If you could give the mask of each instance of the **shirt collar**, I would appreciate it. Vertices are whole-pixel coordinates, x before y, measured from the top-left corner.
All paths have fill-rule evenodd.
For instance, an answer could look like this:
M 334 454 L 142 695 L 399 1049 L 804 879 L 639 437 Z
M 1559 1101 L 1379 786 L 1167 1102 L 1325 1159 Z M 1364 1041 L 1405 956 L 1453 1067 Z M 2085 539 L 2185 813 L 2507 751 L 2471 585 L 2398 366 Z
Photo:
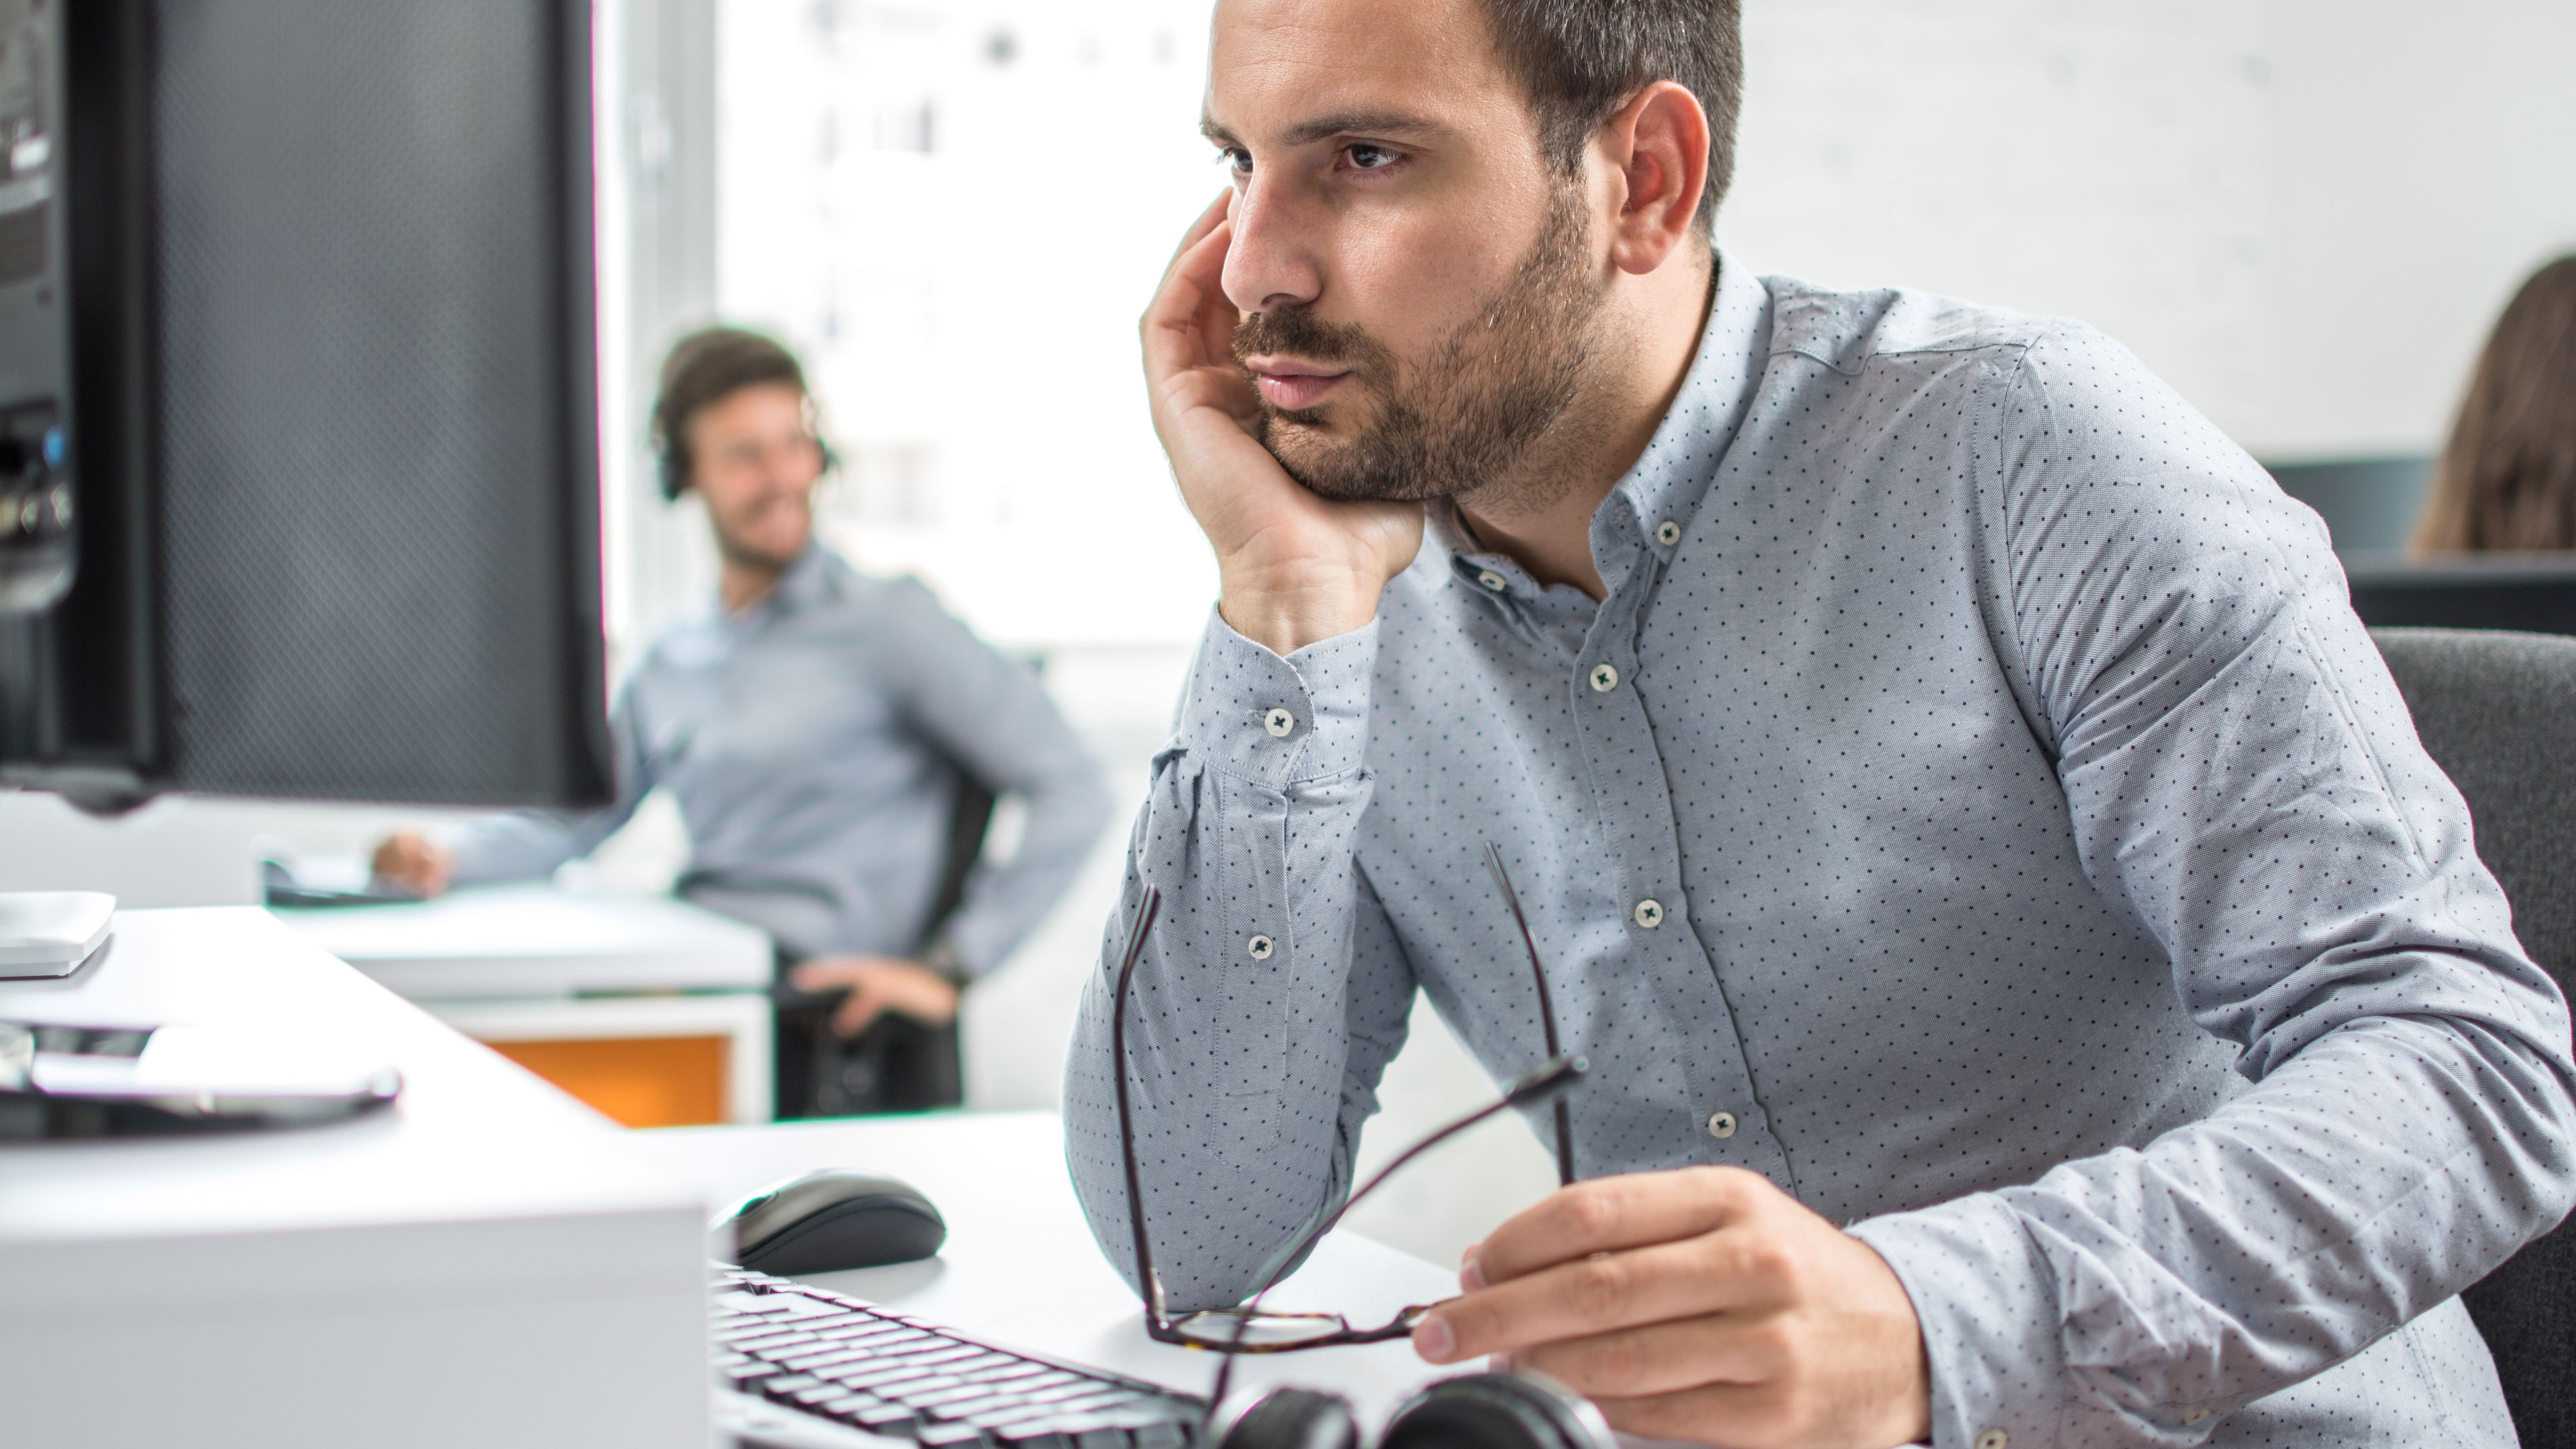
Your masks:
M 1671 404 L 1643 452 L 1594 517 L 1593 535 L 1598 556 L 1605 523 L 1617 517 L 1621 498 L 1638 529 L 1667 556 L 1671 549 L 1654 535 L 1668 521 L 1685 533 L 1749 407 L 1769 349 L 1770 295 L 1758 276 L 1730 264 L 1722 252 L 1716 257 L 1717 287 L 1699 347 Z
M 774 588 L 758 602 L 731 617 L 734 622 L 749 623 L 779 613 L 792 613 L 801 608 L 827 601 L 831 594 L 830 555 L 819 543 L 810 541 L 805 548 L 780 576 Z M 728 618 L 720 597 L 716 600 L 715 615 L 720 620 Z

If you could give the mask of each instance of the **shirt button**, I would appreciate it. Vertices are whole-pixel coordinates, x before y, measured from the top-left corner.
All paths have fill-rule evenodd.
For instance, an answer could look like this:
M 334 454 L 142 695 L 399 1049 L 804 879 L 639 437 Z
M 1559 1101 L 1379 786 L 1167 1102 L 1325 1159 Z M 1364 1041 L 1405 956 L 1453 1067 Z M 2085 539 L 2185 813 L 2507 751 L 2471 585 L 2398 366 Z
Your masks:
M 1590 671 L 1589 682 L 1593 691 L 1606 693 L 1616 688 L 1619 681 L 1619 675 L 1615 667 L 1605 662 L 1597 665 Z
M 1721 1140 L 1731 1138 L 1738 1129 L 1738 1120 L 1733 1113 L 1721 1110 L 1711 1114 L 1707 1121 L 1707 1128 L 1712 1137 Z
M 1270 736 L 1283 738 L 1290 734 L 1296 726 L 1296 719 L 1292 712 L 1284 708 L 1271 708 L 1264 717 L 1264 725 Z
M 1668 547 L 1677 543 L 1681 536 L 1681 529 L 1677 522 L 1667 520 L 1659 524 L 1655 531 L 1655 538 L 1661 544 Z
M 2009 1434 L 2001 1428 L 1989 1428 L 1978 1436 L 1974 1443 L 1975 1449 L 2007 1449 L 2009 1442 Z
M 1650 930 L 1659 927 L 1665 917 L 1665 909 L 1659 901 L 1649 898 L 1638 902 L 1633 911 L 1633 917 L 1639 926 Z
M 2211 1411 L 2206 1408 L 2197 1408 L 2186 1413 L 2183 1417 L 2183 1423 L 2188 1426 L 2196 1426 L 2209 1418 Z
M 1484 570 L 1477 575 L 1477 581 L 1482 587 L 1495 592 L 1503 592 L 1507 587 L 1507 580 L 1500 573 L 1490 570 Z
M 1255 934 L 1248 939 L 1248 953 L 1254 960 L 1268 960 L 1274 952 L 1274 943 L 1272 938 L 1265 934 Z

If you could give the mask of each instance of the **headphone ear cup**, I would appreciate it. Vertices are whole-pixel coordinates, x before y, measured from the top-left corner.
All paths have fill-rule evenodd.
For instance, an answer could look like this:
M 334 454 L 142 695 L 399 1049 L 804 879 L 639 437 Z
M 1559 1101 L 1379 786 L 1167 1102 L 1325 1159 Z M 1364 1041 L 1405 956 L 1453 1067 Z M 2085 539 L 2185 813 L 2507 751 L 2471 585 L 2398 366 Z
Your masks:
M 1390 1419 L 1375 1449 L 1617 1449 L 1618 1441 L 1597 1408 L 1583 1397 L 1541 1374 L 1520 1371 L 1466 1375 L 1435 1381 L 1409 1399 Z
M 1357 1419 L 1349 1401 L 1336 1394 L 1284 1386 L 1238 1403 L 1240 1407 L 1221 1407 L 1200 1443 L 1203 1449 L 1359 1449 L 1360 1437 Z
M 819 476 L 828 476 L 837 472 L 842 464 L 837 453 L 828 442 L 817 438 L 820 465 Z
M 666 443 L 655 449 L 657 476 L 662 496 L 668 502 L 676 502 L 686 488 L 686 478 L 683 466 L 674 449 Z

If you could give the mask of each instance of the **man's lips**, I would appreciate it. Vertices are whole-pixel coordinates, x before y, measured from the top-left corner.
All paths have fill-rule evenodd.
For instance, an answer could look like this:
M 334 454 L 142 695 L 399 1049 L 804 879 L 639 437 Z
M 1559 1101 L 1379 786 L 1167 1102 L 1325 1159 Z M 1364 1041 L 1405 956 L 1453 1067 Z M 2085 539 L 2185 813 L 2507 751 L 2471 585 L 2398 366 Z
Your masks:
M 1245 359 L 1245 365 L 1252 374 L 1262 397 L 1274 407 L 1284 411 L 1296 411 L 1314 406 L 1348 377 L 1348 370 L 1280 358 L 1257 356 Z

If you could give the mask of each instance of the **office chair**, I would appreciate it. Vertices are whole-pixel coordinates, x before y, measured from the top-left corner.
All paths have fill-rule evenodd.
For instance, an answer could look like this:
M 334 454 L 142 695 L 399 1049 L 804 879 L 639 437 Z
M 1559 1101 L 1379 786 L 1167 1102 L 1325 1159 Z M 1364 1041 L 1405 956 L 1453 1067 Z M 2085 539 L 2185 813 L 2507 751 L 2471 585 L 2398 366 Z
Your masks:
M 776 1115 L 779 1119 L 916 1111 L 962 1103 L 962 1059 L 957 1019 L 935 1028 L 892 1012 L 881 1016 L 853 1038 L 843 1040 L 832 1030 L 831 1017 L 844 993 L 803 993 L 784 983 L 788 962 L 782 960 L 779 985 L 775 987 Z M 918 950 L 929 947 L 963 899 L 968 877 L 979 860 L 995 809 L 996 794 L 965 768 L 950 761 L 957 778 L 938 886 Z
M 2414 717 L 2422 744 L 2459 787 L 2471 810 L 2477 848 L 2511 901 L 2516 931 L 2530 956 L 2566 989 L 2576 958 L 2576 638 L 2485 630 L 2381 629 L 2372 632 Z M 2510 1411 L 2525 1449 L 2576 1449 L 2576 1232 L 2563 1225 L 2535 1241 L 2462 1295 L 2494 1355 Z

